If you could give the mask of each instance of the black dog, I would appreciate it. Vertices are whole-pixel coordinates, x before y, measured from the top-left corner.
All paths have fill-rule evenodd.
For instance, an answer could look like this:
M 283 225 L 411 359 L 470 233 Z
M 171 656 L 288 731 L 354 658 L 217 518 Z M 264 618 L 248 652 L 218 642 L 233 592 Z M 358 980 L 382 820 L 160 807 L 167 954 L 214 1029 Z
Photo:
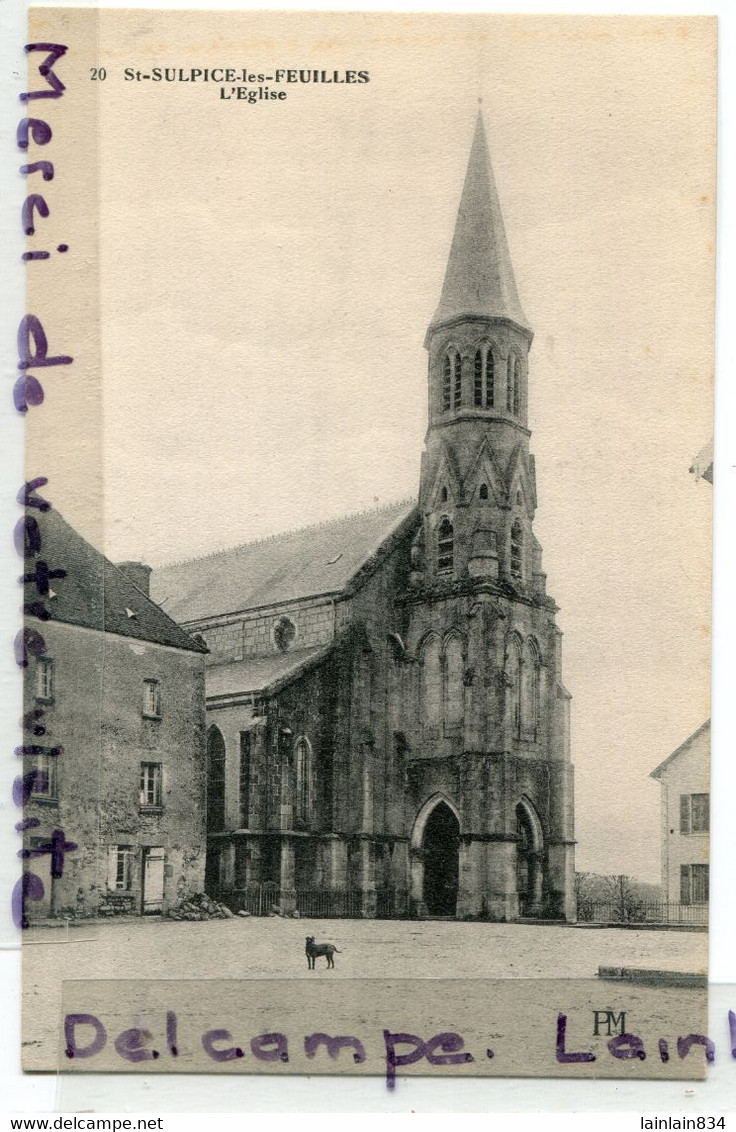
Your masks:
M 320 956 L 325 956 L 327 961 L 327 968 L 334 968 L 334 953 L 342 953 L 331 943 L 316 943 L 313 935 L 306 938 L 306 945 L 305 950 L 308 962 L 308 966 L 311 970 L 315 969 L 315 959 Z

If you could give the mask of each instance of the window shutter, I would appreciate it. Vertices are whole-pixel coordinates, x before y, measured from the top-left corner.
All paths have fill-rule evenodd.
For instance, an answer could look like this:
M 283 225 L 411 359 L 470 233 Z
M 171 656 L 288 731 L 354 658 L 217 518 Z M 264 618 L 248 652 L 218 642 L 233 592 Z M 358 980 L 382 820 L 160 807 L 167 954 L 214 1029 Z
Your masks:
M 691 796 L 691 832 L 707 832 L 709 828 L 709 796 L 706 794 L 695 794 Z
M 680 899 L 682 904 L 690 904 L 690 865 L 680 865 Z
M 709 867 L 706 865 L 694 865 L 691 867 L 692 873 L 692 903 L 706 903 L 708 900 L 708 879 Z
M 686 834 L 690 833 L 690 796 L 683 793 L 680 797 L 680 834 Z

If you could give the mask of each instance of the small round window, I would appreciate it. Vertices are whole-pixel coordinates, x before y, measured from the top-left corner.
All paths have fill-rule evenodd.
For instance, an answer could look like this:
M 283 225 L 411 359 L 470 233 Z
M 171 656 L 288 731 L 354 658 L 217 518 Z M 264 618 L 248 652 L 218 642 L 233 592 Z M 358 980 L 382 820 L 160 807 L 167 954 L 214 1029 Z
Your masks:
M 273 638 L 276 646 L 281 652 L 288 650 L 294 640 L 296 633 L 296 629 L 294 623 L 287 617 L 280 617 L 273 630 Z

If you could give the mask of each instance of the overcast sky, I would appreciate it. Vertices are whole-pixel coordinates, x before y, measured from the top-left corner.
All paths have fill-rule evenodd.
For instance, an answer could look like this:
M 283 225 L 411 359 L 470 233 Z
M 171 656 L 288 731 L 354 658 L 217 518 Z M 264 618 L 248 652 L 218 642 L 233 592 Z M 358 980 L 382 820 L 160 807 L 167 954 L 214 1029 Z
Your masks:
M 74 364 L 35 416 L 44 451 L 30 467 L 49 476 L 58 509 L 113 559 L 139 558 L 155 565 L 416 494 L 426 415 L 425 331 L 438 300 L 480 96 L 522 306 L 534 330 L 528 398 L 540 502 L 535 527 L 564 634 L 564 680 L 572 694 L 578 867 L 659 879 L 659 789 L 648 773 L 708 716 L 711 487 L 688 474 L 695 454 L 711 436 L 713 212 L 712 44 L 705 24 L 484 18 L 228 16 L 138 13 L 124 28 L 125 12 L 94 16 L 108 75 L 104 88 L 83 80 L 89 60 L 81 57 L 66 105 L 92 117 L 66 135 L 76 143 L 56 186 L 66 238 L 89 269 L 69 298 L 69 325 L 100 303 L 102 335 L 80 335 Z M 232 65 L 270 74 L 279 66 L 369 70 L 370 84 L 289 87 L 287 100 L 253 105 L 220 99 L 218 84 L 125 83 L 122 68 Z M 90 502 L 89 482 L 69 447 L 94 451 L 104 448 L 104 525 Z

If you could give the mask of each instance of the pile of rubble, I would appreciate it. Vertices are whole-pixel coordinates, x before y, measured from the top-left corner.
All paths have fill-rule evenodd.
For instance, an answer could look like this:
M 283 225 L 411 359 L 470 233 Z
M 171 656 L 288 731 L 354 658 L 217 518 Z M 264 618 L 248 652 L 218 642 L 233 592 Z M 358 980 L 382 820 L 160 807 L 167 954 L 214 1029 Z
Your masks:
M 176 920 L 203 921 L 205 920 L 233 918 L 234 914 L 227 906 L 212 899 L 205 893 L 197 893 L 183 901 L 174 909 L 169 912 L 169 918 Z

